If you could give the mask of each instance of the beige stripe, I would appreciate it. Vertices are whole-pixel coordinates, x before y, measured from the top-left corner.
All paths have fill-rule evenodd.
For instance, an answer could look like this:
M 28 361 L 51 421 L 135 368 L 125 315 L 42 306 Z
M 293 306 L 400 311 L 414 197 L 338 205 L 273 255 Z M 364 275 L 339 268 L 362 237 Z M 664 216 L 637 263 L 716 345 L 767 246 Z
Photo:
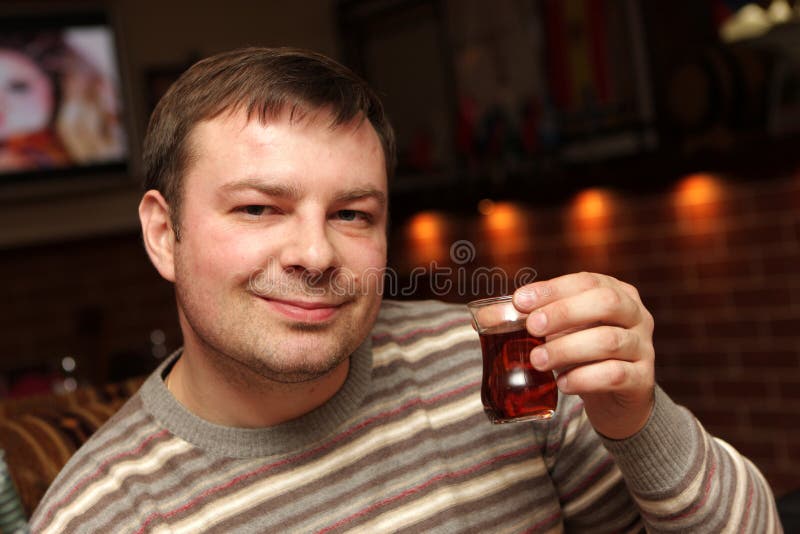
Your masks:
M 569 450 L 572 443 L 576 438 L 579 428 L 588 420 L 585 412 L 582 408 L 579 415 L 570 420 L 566 429 L 563 440 L 560 446 L 560 450 Z
M 390 412 L 407 403 L 420 400 L 425 401 L 424 395 L 425 391 L 404 390 L 402 395 L 394 397 L 390 395 L 382 396 L 380 402 L 370 402 L 369 411 L 364 412 L 363 417 L 367 418 L 378 416 Z M 481 405 L 472 407 L 480 413 L 483 413 L 483 407 L 480 403 L 479 385 L 475 387 L 474 395 L 477 395 L 477 402 Z M 451 390 L 462 385 L 460 379 L 456 385 L 448 384 L 442 389 Z M 473 393 L 468 393 L 466 396 L 471 397 Z M 479 375 L 473 379 L 480 379 Z
M 468 319 L 468 314 L 465 307 L 445 307 L 431 311 L 429 307 L 424 308 L 425 312 L 414 315 L 413 308 L 408 307 L 390 314 L 382 312 L 373 334 L 380 336 L 388 335 L 392 337 L 402 336 L 419 328 L 434 328 L 456 319 Z M 401 317 L 402 322 L 395 321 Z
M 460 399 L 456 402 L 451 403 L 431 412 L 431 423 L 442 426 L 460 421 L 474 415 L 476 409 L 482 411 L 479 394 L 472 398 L 468 397 Z M 197 491 L 218 486 L 239 475 L 258 469 L 264 462 L 260 459 L 256 459 L 248 464 L 241 467 L 234 473 L 227 471 L 219 474 L 209 473 L 207 477 L 203 478 L 202 487 L 195 488 Z M 174 509 L 184 504 L 186 500 L 186 495 L 182 493 L 176 493 L 159 501 L 161 509 Z
M 59 474 L 65 480 L 72 480 L 80 477 L 80 473 L 88 467 L 104 463 L 109 457 L 117 454 L 120 441 L 127 440 L 131 443 L 138 443 L 144 441 L 148 435 L 152 434 L 153 430 L 143 419 L 143 422 L 136 422 L 136 425 L 129 425 L 125 427 L 126 432 L 113 435 L 109 439 L 107 434 L 100 435 L 94 434 L 97 439 L 92 442 L 90 447 L 85 447 L 81 454 L 75 457 L 81 460 L 70 465 Z M 48 498 L 48 502 L 60 502 L 72 489 L 69 485 L 59 484 L 51 489 L 52 493 Z
M 469 418 L 477 412 L 482 412 L 483 408 L 479 391 L 474 392 L 474 393 L 460 399 L 457 402 L 442 406 L 428 412 L 431 425 L 434 429 L 438 429 L 455 422 Z
M 745 506 L 747 475 L 744 463 L 741 457 L 730 445 L 718 438 L 713 438 L 731 459 L 734 466 L 734 472 L 730 475 L 735 477 L 736 482 L 734 495 L 730 495 L 725 491 L 721 492 L 729 499 L 733 499 L 728 522 L 721 532 L 738 532 L 741 527 Z
M 438 409 L 429 411 L 431 427 L 438 428 L 461 421 L 472 416 L 477 412 L 482 413 L 483 409 L 480 399 L 480 395 L 476 394 L 461 398 L 455 402 L 445 405 Z M 226 472 L 218 474 L 208 472 L 208 476 L 203 478 L 202 484 L 203 488 L 211 488 L 218 486 L 240 474 L 255 470 L 264 463 L 258 458 L 249 464 L 238 469 L 236 473 Z M 186 500 L 186 496 L 179 492 L 159 501 L 162 509 L 170 509 L 180 507 Z M 396 404 L 396 400 L 392 400 L 392 405 Z M 470 461 L 469 457 L 464 461 Z M 529 441 L 529 437 L 524 438 Z M 487 420 L 486 424 L 490 424 Z
M 467 325 L 444 331 L 441 335 L 419 339 L 415 343 L 402 347 L 393 341 L 386 344 L 373 354 L 374 366 L 378 367 L 387 365 L 398 359 L 404 359 L 410 362 L 416 362 L 438 351 L 442 351 L 460 343 L 477 340 L 477 335 L 471 326 Z
M 390 387 L 375 392 L 375 397 L 370 401 L 367 412 L 364 412 L 364 417 L 369 417 L 395 409 L 409 401 L 420 398 L 425 399 L 425 394 L 434 387 L 417 384 L 412 387 L 403 386 L 401 392 L 392 391 Z M 429 393 L 435 396 L 442 392 L 452 391 L 470 382 L 474 382 L 481 379 L 482 370 L 479 364 L 472 369 L 452 373 L 439 380 L 435 385 L 436 390 Z M 483 409 L 482 405 L 476 408 L 482 413 Z M 479 393 L 479 385 L 474 390 Z
M 427 493 L 401 507 L 391 510 L 360 526 L 357 531 L 370 532 L 388 532 L 406 528 L 445 509 L 481 499 L 500 491 L 512 485 L 544 474 L 546 470 L 542 457 L 504 467 L 477 478 L 471 479 L 462 483 L 441 488 L 431 493 Z
M 159 444 L 146 456 L 114 465 L 106 476 L 86 488 L 76 499 L 69 503 L 58 511 L 47 529 L 42 531 L 42 534 L 62 532 L 65 525 L 88 510 L 100 499 L 106 494 L 117 490 L 126 479 L 131 476 L 151 474 L 161 468 L 167 460 L 190 449 L 191 445 L 182 440 L 176 438 Z
M 505 447 L 501 450 L 494 449 L 490 450 L 481 445 L 475 446 L 473 454 L 463 454 L 450 458 L 447 467 L 452 471 L 458 471 L 469 468 L 493 455 L 498 456 L 507 451 L 525 447 L 531 444 L 530 435 L 521 435 L 517 438 L 503 443 Z M 406 489 L 420 485 L 432 477 L 431 469 L 420 465 L 423 469 L 407 473 L 403 477 L 381 486 L 381 493 L 386 496 L 398 494 Z M 347 503 L 350 510 L 360 510 L 369 506 L 374 500 L 374 494 L 363 492 L 350 499 Z M 331 518 L 324 515 L 319 515 L 310 523 L 304 525 L 304 531 L 318 531 L 331 524 Z M 530 519 L 526 518 L 521 522 L 524 524 Z
M 598 480 L 592 483 L 587 489 L 587 491 L 578 498 L 568 503 L 563 509 L 565 515 L 568 516 L 576 514 L 593 504 L 601 498 L 607 496 L 607 493 L 611 487 L 619 482 L 622 478 L 620 470 L 614 465 L 611 471 Z
M 403 301 L 392 301 L 390 306 L 382 306 L 380 316 L 383 321 L 400 318 L 403 320 L 403 325 L 407 321 L 417 322 L 420 319 L 424 319 L 429 325 L 431 321 L 430 317 L 435 312 L 446 314 L 459 313 L 463 315 L 467 312 L 465 306 L 454 304 L 445 304 L 440 301 L 415 302 Z
M 634 496 L 641 509 L 646 513 L 657 516 L 680 511 L 685 509 L 690 506 L 703 491 L 703 485 L 709 468 L 708 464 L 710 456 L 710 447 L 708 441 L 708 437 L 705 432 L 700 432 L 702 439 L 701 451 L 703 458 L 700 468 L 694 478 L 682 492 L 671 499 L 659 500 L 653 500 L 645 499 L 637 495 Z
M 255 504 L 307 484 L 311 484 L 328 473 L 339 469 L 371 453 L 399 442 L 410 439 L 421 431 L 430 427 L 432 420 L 438 424 L 455 422 L 456 417 L 465 414 L 469 416 L 474 415 L 474 408 L 464 409 L 461 404 L 475 404 L 474 396 L 470 396 L 457 403 L 445 405 L 432 412 L 416 410 L 403 419 L 374 429 L 346 447 L 338 449 L 336 453 L 327 455 L 314 462 L 301 466 L 281 475 L 260 480 L 224 498 L 209 503 L 181 522 L 172 526 L 176 531 L 187 532 L 197 532 L 210 525 L 222 521 Z M 167 527 L 153 532 L 170 532 Z
M 754 493 L 751 513 L 756 514 L 757 510 L 755 508 L 757 501 L 757 494 L 761 492 L 763 500 L 767 503 L 768 508 L 763 510 L 761 515 L 766 514 L 766 519 L 767 523 L 765 532 L 770 534 L 778 532 L 783 533 L 782 525 L 776 523 L 776 516 L 775 499 L 770 489 L 770 486 L 762 474 L 754 464 L 748 459 L 744 458 L 745 463 L 749 467 L 748 471 L 753 476 Z M 758 524 L 759 518 L 753 516 L 753 523 Z

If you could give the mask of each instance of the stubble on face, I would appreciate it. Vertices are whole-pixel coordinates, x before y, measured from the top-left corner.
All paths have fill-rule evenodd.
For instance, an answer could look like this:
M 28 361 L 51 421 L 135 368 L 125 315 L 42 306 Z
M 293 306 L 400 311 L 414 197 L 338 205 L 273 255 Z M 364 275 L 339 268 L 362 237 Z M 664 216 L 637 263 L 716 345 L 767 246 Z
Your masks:
M 276 384 L 295 384 L 314 381 L 328 374 L 344 362 L 362 343 L 370 329 L 364 325 L 372 325 L 376 319 L 380 303 L 379 288 L 362 289 L 365 293 L 344 300 L 334 322 L 324 324 L 296 322 L 283 323 L 271 318 L 265 318 L 259 297 L 244 284 L 236 288 L 236 301 L 225 304 L 208 301 L 198 295 L 188 279 L 177 274 L 175 288 L 181 322 L 184 328 L 189 328 L 204 346 L 204 353 L 210 356 L 209 362 L 220 370 L 225 377 L 235 384 L 252 386 L 259 383 L 269 387 Z M 214 307 L 222 311 L 211 326 L 204 318 L 209 314 L 196 312 L 203 307 Z M 359 298 L 373 301 L 361 303 L 367 307 L 360 313 L 356 303 Z M 176 273 L 182 272 L 181 255 L 177 254 Z M 323 290 L 317 287 L 316 295 Z
M 315 298 L 337 303 L 339 307 L 330 321 L 306 323 L 285 318 L 269 307 L 270 295 L 256 295 L 249 286 L 254 271 L 261 269 L 250 262 L 259 256 L 251 252 L 265 243 L 262 238 L 252 248 L 241 246 L 241 235 L 251 230 L 232 231 L 227 223 L 208 222 L 208 208 L 185 191 L 181 240 L 175 244 L 175 288 L 184 339 L 189 338 L 208 363 L 217 369 L 217 374 L 232 383 L 253 389 L 312 382 L 338 369 L 366 338 L 377 317 L 381 299 L 382 278 L 352 275 L 353 292 L 345 296 L 334 295 L 331 286 L 333 273 L 326 271 L 314 281 Z M 385 267 L 385 211 L 380 225 L 369 238 L 339 237 L 345 245 L 343 257 L 355 266 L 355 271 Z M 338 149 L 336 144 L 328 150 L 335 157 L 344 152 L 362 154 L 374 150 L 383 152 L 374 130 L 366 140 L 358 128 L 371 128 L 367 122 L 358 127 L 343 125 L 335 134 L 341 136 L 351 136 L 350 144 Z M 308 272 L 301 269 L 288 269 L 277 260 L 267 280 L 277 287 L 289 288 L 286 298 L 301 300 L 309 295 L 300 292 Z M 220 139 L 208 135 L 194 147 L 198 153 L 206 154 L 235 140 L 236 132 L 245 130 L 235 122 L 229 134 L 223 127 L 214 131 Z M 384 180 L 373 187 L 385 191 L 385 167 L 381 156 L 367 163 L 371 176 L 382 175 Z M 319 161 L 315 158 L 290 156 L 289 163 L 303 168 L 304 161 Z M 359 163 L 351 154 L 346 160 L 348 170 Z M 277 247 L 272 258 L 260 256 L 259 262 L 275 260 L 281 251 Z M 302 183 L 305 191 L 312 191 L 318 182 Z M 310 167 L 305 176 L 315 175 L 318 167 Z M 339 179 L 331 181 L 329 175 L 324 178 L 338 187 Z M 206 174 L 212 176 L 221 171 L 213 168 Z M 281 153 L 279 146 L 271 148 L 272 154 Z M 354 191 L 363 191 L 363 185 L 356 185 Z M 323 121 L 319 125 L 329 131 L 327 123 Z M 201 169 L 198 175 L 203 176 L 207 169 Z

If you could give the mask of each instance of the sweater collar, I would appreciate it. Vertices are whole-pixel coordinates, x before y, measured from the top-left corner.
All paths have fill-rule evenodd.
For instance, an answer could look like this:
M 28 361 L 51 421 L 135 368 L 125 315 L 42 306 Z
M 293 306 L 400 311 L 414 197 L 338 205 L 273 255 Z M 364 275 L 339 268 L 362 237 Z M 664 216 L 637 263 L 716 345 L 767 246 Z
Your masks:
M 182 348 L 168 357 L 146 380 L 140 391 L 145 409 L 157 422 L 176 436 L 211 454 L 228 457 L 260 457 L 290 452 L 319 441 L 335 432 L 357 411 L 370 386 L 371 381 L 372 361 L 371 336 L 351 355 L 348 375 L 341 389 L 325 404 L 299 418 L 269 427 L 256 429 L 229 427 L 211 423 L 195 415 L 178 402 L 165 386 L 164 378 L 182 353 Z

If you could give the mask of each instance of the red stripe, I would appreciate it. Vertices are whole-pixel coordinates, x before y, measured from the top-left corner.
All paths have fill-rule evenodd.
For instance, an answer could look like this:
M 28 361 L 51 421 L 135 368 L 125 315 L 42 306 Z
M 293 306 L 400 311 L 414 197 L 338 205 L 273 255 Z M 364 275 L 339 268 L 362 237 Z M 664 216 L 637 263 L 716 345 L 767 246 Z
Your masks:
M 708 473 L 702 497 L 699 503 L 683 513 L 673 517 L 672 519 L 683 519 L 693 515 L 704 506 L 709 496 L 714 477 L 715 472 L 717 468 L 717 464 L 714 460 Z
M 741 525 L 740 532 L 745 532 L 748 522 L 752 505 L 753 496 L 754 490 L 752 481 L 748 477 L 748 496 L 744 515 L 741 520 Z
M 432 405 L 450 397 L 456 396 L 466 391 L 472 390 L 480 385 L 480 381 L 475 381 L 452 390 L 427 399 L 415 399 L 395 409 L 378 414 L 364 421 L 331 439 L 328 443 L 293 457 L 268 464 L 250 472 L 240 475 L 221 485 L 210 488 L 185 504 L 168 512 L 156 512 L 147 517 L 138 530 L 137 534 L 145 531 L 149 524 L 158 519 L 168 519 L 193 508 L 209 497 L 224 490 L 232 487 L 248 479 L 265 473 L 278 467 L 302 461 L 319 453 L 331 448 L 338 443 L 353 434 L 383 419 L 389 418 L 420 405 Z
M 562 512 L 558 511 L 548 517 L 533 525 L 529 528 L 524 531 L 524 534 L 532 534 L 536 532 L 540 532 L 546 526 L 553 524 L 556 520 L 562 516 Z
M 440 481 L 445 480 L 462 478 L 501 461 L 525 455 L 539 450 L 538 445 L 533 445 L 492 458 L 483 461 L 471 467 L 450 473 L 442 473 L 431 478 L 425 482 L 400 493 L 377 502 L 319 531 L 320 534 L 329 532 L 343 526 L 380 508 L 420 492 Z
M 574 406 L 564 419 L 564 421 L 561 426 L 563 434 L 568 426 L 574 418 L 579 412 L 583 411 L 584 406 L 582 402 L 580 402 Z M 560 448 L 563 442 L 560 440 L 555 442 L 547 444 L 546 448 L 548 452 L 552 452 Z
M 611 457 L 607 457 L 604 461 L 599 464 L 596 468 L 571 491 L 564 494 L 562 497 L 563 502 L 565 503 L 572 499 L 577 494 L 581 492 L 593 484 L 602 473 L 607 470 L 610 464 L 613 464 L 613 460 Z
M 45 524 L 50 523 L 55 513 L 55 510 L 63 507 L 65 503 L 71 500 L 78 491 L 93 481 L 99 479 L 102 472 L 107 470 L 109 465 L 118 461 L 126 457 L 139 455 L 144 448 L 151 442 L 168 434 L 168 430 L 164 429 L 156 433 L 146 437 L 140 444 L 133 449 L 122 452 L 108 459 L 97 467 L 97 469 L 89 475 L 77 481 L 64 498 L 52 505 L 45 517 Z
M 372 338 L 374 342 L 388 340 L 398 342 L 403 342 L 421 333 L 430 334 L 436 334 L 457 325 L 465 325 L 470 324 L 470 320 L 467 318 L 459 318 L 457 319 L 451 320 L 431 328 L 432 327 L 414 329 L 400 336 L 394 336 L 390 333 L 386 333 L 374 334 Z

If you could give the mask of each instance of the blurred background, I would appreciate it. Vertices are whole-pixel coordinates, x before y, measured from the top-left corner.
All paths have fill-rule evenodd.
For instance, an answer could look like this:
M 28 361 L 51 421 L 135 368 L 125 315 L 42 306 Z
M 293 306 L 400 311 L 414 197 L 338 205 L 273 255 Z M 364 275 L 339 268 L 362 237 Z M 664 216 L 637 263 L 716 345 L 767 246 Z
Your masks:
M 399 174 L 391 187 L 390 277 L 386 295 L 393 298 L 439 298 L 456 302 L 512 290 L 516 283 L 582 270 L 605 272 L 636 285 L 656 320 L 657 380 L 673 398 L 692 409 L 711 432 L 733 444 L 761 467 L 779 497 L 800 486 L 800 94 L 800 2 L 711 0 L 314 0 L 293 1 L 111 0 L 103 2 L 28 2 L 0 4 L 0 360 L 0 400 L 115 382 L 147 373 L 181 343 L 171 286 L 158 277 L 141 246 L 137 215 L 140 141 L 150 111 L 169 83 L 197 58 L 243 45 L 294 45 L 323 52 L 353 67 L 380 91 L 397 129 L 400 152 Z

